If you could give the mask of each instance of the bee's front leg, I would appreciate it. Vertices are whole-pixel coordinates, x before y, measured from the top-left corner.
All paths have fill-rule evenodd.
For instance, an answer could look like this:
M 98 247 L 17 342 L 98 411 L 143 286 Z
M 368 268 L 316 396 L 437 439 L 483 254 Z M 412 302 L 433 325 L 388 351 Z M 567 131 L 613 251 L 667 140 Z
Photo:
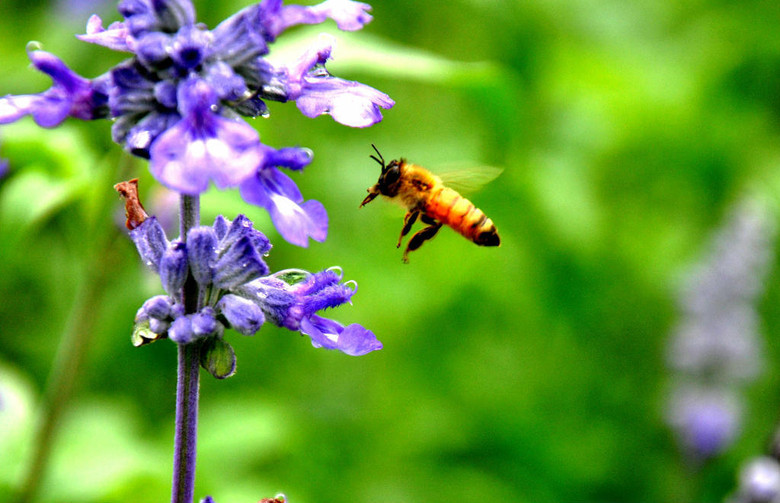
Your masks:
M 397 244 L 397 248 L 400 248 L 402 239 L 408 234 L 413 224 L 414 224 L 421 212 L 418 210 L 414 210 L 409 212 L 405 215 L 403 228 L 402 228 Z
M 403 255 L 403 262 L 408 264 L 408 253 L 417 249 L 426 241 L 432 239 L 437 233 L 443 224 L 429 217 L 423 216 L 422 221 L 430 225 L 419 231 L 411 238 Z

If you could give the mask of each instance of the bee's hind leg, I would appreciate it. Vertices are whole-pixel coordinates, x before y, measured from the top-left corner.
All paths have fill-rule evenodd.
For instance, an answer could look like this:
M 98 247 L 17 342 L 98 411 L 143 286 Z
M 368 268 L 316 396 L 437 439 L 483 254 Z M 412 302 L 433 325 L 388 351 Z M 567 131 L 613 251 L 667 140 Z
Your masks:
M 417 249 L 426 241 L 432 239 L 437 233 L 442 226 L 442 223 L 424 215 L 421 219 L 424 223 L 428 224 L 428 226 L 414 234 L 410 240 L 403 255 L 403 262 L 408 264 L 408 253 Z
M 404 220 L 404 224 L 397 242 L 397 248 L 400 248 L 402 240 L 409 232 L 411 228 L 416 221 L 418 217 L 421 213 L 418 209 L 413 211 L 409 211 L 405 216 Z

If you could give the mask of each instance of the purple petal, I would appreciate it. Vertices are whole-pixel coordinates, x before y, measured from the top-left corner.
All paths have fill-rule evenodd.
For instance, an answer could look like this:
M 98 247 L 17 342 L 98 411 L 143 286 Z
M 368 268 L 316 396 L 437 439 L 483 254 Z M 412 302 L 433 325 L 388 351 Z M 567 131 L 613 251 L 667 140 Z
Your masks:
M 368 127 L 383 119 L 379 108 L 390 109 L 395 103 L 389 96 L 369 86 L 353 81 L 348 81 L 331 76 L 322 65 L 330 58 L 333 41 L 332 37 L 324 35 L 293 65 L 288 68 L 288 89 L 289 99 L 293 99 L 301 112 L 308 117 L 313 118 L 323 114 L 329 114 L 339 123 L 352 127 Z
M 49 128 L 57 126 L 69 116 L 85 120 L 107 116 L 106 102 L 108 97 L 102 92 L 104 82 L 99 78 L 93 82 L 78 75 L 67 67 L 59 58 L 45 51 L 36 50 L 29 53 L 29 58 L 37 69 L 51 77 L 53 81 L 52 87 L 43 93 L 32 95 L 7 96 L 0 99 L 0 124 L 13 122 L 26 115 L 31 115 L 39 126 Z
M 376 337 L 374 333 L 358 324 L 350 324 L 341 333 L 338 340 L 339 347 L 338 349 L 347 354 L 353 356 L 361 356 L 373 351 L 382 349 L 383 345 Z
M 253 228 L 253 223 L 244 214 L 239 214 L 231 223 L 222 217 L 215 220 L 214 229 L 219 240 L 218 247 L 220 256 L 233 246 L 239 239 L 246 238 L 258 255 L 263 255 L 270 251 L 271 245 L 267 237 L 259 231 Z
M 297 187 L 291 179 L 275 168 L 266 168 L 240 185 L 240 191 L 243 199 L 251 204 L 255 204 L 264 207 L 268 211 L 275 226 L 284 239 L 293 244 L 303 247 L 307 247 L 309 237 L 317 241 L 324 241 L 327 235 L 328 221 L 327 214 L 322 204 L 317 201 L 311 200 L 299 204 L 303 199 Z
M 317 316 L 301 319 L 300 331 L 304 334 L 310 336 L 313 346 L 328 349 L 336 349 L 352 356 L 360 356 L 376 350 L 382 349 L 382 344 L 371 331 L 358 324 L 354 324 L 344 327 L 337 322 Z
M 38 126 L 52 128 L 60 124 L 67 116 L 70 106 L 70 102 L 65 94 L 50 91 L 37 95 L 8 95 L 0 99 L 0 124 L 6 124 L 14 122 L 27 115 L 32 115 Z
M 104 29 L 102 19 L 96 15 L 92 15 L 87 22 L 86 30 L 86 34 L 82 35 L 76 35 L 77 38 L 83 41 L 103 46 L 117 51 L 130 52 L 134 52 L 134 41 L 129 32 L 124 22 L 116 22 L 112 23 Z
M 184 118 L 156 139 L 150 149 L 150 171 L 162 183 L 172 189 L 190 195 L 196 195 L 205 191 L 212 179 L 218 188 L 235 187 L 253 174 L 260 162 L 262 154 L 259 149 L 259 136 L 253 128 L 243 121 L 227 119 L 213 112 L 211 107 L 216 104 L 216 94 L 203 80 L 194 79 L 184 83 L 179 99 L 179 106 Z
M 372 17 L 368 12 L 371 8 L 369 4 L 347 0 L 327 0 L 319 5 L 308 7 L 294 5 L 284 6 L 271 16 L 268 12 L 267 25 L 272 36 L 276 37 L 283 31 L 292 26 L 302 24 L 319 24 L 329 18 L 334 20 L 337 24 L 338 28 L 342 30 L 353 31 L 361 29 L 364 25 L 371 21 Z
M 223 252 L 214 265 L 214 273 L 213 282 L 215 286 L 221 289 L 232 289 L 258 278 L 268 273 L 268 268 L 258 252 L 249 236 L 244 236 L 235 242 L 230 248 Z

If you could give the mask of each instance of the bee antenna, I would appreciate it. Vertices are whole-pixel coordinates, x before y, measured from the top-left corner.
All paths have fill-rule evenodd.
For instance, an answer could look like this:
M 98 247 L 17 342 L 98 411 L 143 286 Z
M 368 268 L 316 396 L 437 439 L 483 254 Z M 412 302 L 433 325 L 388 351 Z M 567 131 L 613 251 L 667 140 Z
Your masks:
M 386 170 L 386 166 L 385 161 L 382 155 L 374 144 L 370 144 L 378 155 L 379 157 L 378 159 L 375 155 L 370 155 L 370 159 L 371 158 L 381 165 L 382 170 L 383 174 Z

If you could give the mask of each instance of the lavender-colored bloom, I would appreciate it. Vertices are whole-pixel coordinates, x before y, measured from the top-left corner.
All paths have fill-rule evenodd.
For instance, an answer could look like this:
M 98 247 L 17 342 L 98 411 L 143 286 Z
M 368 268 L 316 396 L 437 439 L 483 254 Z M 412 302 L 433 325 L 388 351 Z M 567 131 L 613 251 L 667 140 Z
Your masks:
M 54 85 L 49 91 L 34 96 L 10 96 L 0 99 L 0 123 L 12 122 L 30 114 L 42 126 L 53 127 L 69 116 L 82 119 L 113 118 L 112 138 L 133 154 L 150 160 L 150 171 L 164 185 L 182 194 L 197 195 L 207 190 L 211 183 L 221 189 L 239 186 L 249 202 L 266 207 L 284 239 L 305 247 L 309 238 L 323 240 L 327 232 L 327 218 L 323 206 L 315 201 L 304 201 L 294 183 L 276 170 L 277 166 L 300 169 L 311 160 L 310 152 L 304 160 L 278 160 L 278 152 L 262 144 L 255 130 L 239 118 L 267 115 L 265 100 L 294 101 L 308 118 L 329 113 L 337 122 L 354 127 L 367 127 L 382 119 L 380 111 L 395 105 L 387 95 L 360 83 L 342 80 L 330 75 L 324 66 L 331 53 L 332 40 L 321 37 L 296 63 L 275 66 L 265 59 L 273 42 L 285 30 L 295 25 L 319 23 L 332 18 L 341 30 L 358 30 L 371 20 L 368 4 L 347 0 L 327 0 L 316 6 L 282 5 L 281 0 L 265 0 L 241 10 L 211 30 L 196 22 L 195 12 L 190 0 L 121 0 L 118 9 L 124 20 L 105 27 L 97 15 L 88 20 L 86 33 L 78 38 L 132 55 L 99 78 L 90 80 L 79 77 L 52 55 L 36 50 L 29 55 L 37 68 L 53 77 Z
M 671 398 L 668 415 L 668 422 L 676 431 L 685 450 L 696 458 L 705 459 L 720 453 L 735 440 L 740 430 L 742 408 L 736 395 L 732 392 L 716 387 L 690 387 L 675 390 Z
M 334 41 L 332 37 L 323 35 L 295 64 L 287 68 L 289 99 L 295 100 L 300 111 L 308 117 L 315 117 L 324 114 L 329 114 L 339 123 L 353 127 L 368 127 L 381 120 L 380 108 L 390 108 L 395 103 L 388 96 L 368 86 L 352 81 L 347 81 L 333 77 L 325 69 L 324 64 L 330 57 Z
M 345 327 L 339 323 L 319 316 L 317 312 L 349 302 L 356 291 L 356 282 L 341 283 L 342 273 L 337 269 L 329 269 L 316 273 L 294 270 L 283 271 L 248 283 L 240 289 L 240 293 L 251 299 L 255 300 L 264 312 L 266 320 L 291 330 L 297 330 L 310 337 L 314 347 L 322 347 L 326 349 L 336 349 L 353 356 L 360 356 L 383 347 L 372 332 L 356 324 Z
M 235 187 L 256 171 L 261 159 L 261 153 L 258 147 L 259 137 L 256 131 L 244 121 L 227 118 L 211 113 L 217 99 L 214 89 L 204 80 L 194 78 L 182 83 L 178 90 L 181 107 L 184 118 L 161 134 L 150 148 L 150 170 L 159 181 L 170 188 L 185 194 L 196 195 L 206 190 L 211 180 L 219 188 Z
M 355 357 L 383 347 L 372 332 L 357 324 L 345 326 L 317 315 L 321 311 L 349 302 L 356 291 L 356 282 L 342 283 L 341 270 L 331 269 L 315 273 L 291 270 L 268 275 L 268 268 L 263 259 L 271 247 L 267 238 L 254 228 L 246 217 L 240 216 L 231 222 L 219 216 L 212 227 L 202 226 L 188 231 L 186 243 L 176 240 L 169 243 L 156 219 L 152 216 L 131 232 L 140 254 L 149 267 L 160 275 L 168 296 L 157 295 L 147 300 L 136 315 L 136 325 L 143 327 L 142 340 L 136 338 L 139 345 L 165 336 L 182 345 L 201 339 L 214 337 L 221 339 L 225 328 L 232 328 L 244 335 L 254 335 L 266 320 L 278 325 L 310 336 L 313 346 L 339 350 Z M 180 291 L 189 272 L 197 283 L 201 308 L 194 314 L 185 314 Z M 230 352 L 224 345 L 213 345 L 220 350 Z M 228 369 L 217 377 L 227 377 Z M 211 369 L 212 360 L 203 365 Z
M 276 150 L 265 146 L 262 164 L 256 173 L 241 184 L 240 191 L 245 201 L 265 208 L 269 213 L 274 224 L 284 239 L 291 243 L 304 247 L 308 245 L 308 237 L 323 242 L 327 235 L 328 223 L 327 213 L 320 202 L 312 200 L 303 202 L 303 197 L 296 185 L 290 178 L 277 169 L 277 165 L 296 170 L 300 170 L 311 161 L 311 152 L 305 149 L 291 148 Z
M 48 91 L 34 95 L 6 96 L 0 99 L 0 124 L 10 123 L 30 114 L 39 126 L 49 128 L 57 126 L 69 116 L 85 120 L 108 117 L 107 92 L 109 84 L 106 76 L 91 80 L 85 79 L 71 70 L 57 57 L 47 52 L 39 50 L 31 50 L 28 55 L 35 68 L 52 77 L 53 85 Z
M 709 255 L 687 278 L 679 297 L 679 303 L 683 316 L 673 331 L 668 347 L 668 363 L 675 373 L 675 389 L 671 394 L 668 419 L 685 450 L 694 457 L 704 459 L 717 455 L 730 446 L 736 438 L 742 419 L 737 390 L 758 375 L 762 367 L 762 347 L 759 332 L 759 318 L 755 306 L 770 264 L 774 228 L 767 212 L 757 201 L 748 200 L 737 207 L 726 224 L 715 238 Z

